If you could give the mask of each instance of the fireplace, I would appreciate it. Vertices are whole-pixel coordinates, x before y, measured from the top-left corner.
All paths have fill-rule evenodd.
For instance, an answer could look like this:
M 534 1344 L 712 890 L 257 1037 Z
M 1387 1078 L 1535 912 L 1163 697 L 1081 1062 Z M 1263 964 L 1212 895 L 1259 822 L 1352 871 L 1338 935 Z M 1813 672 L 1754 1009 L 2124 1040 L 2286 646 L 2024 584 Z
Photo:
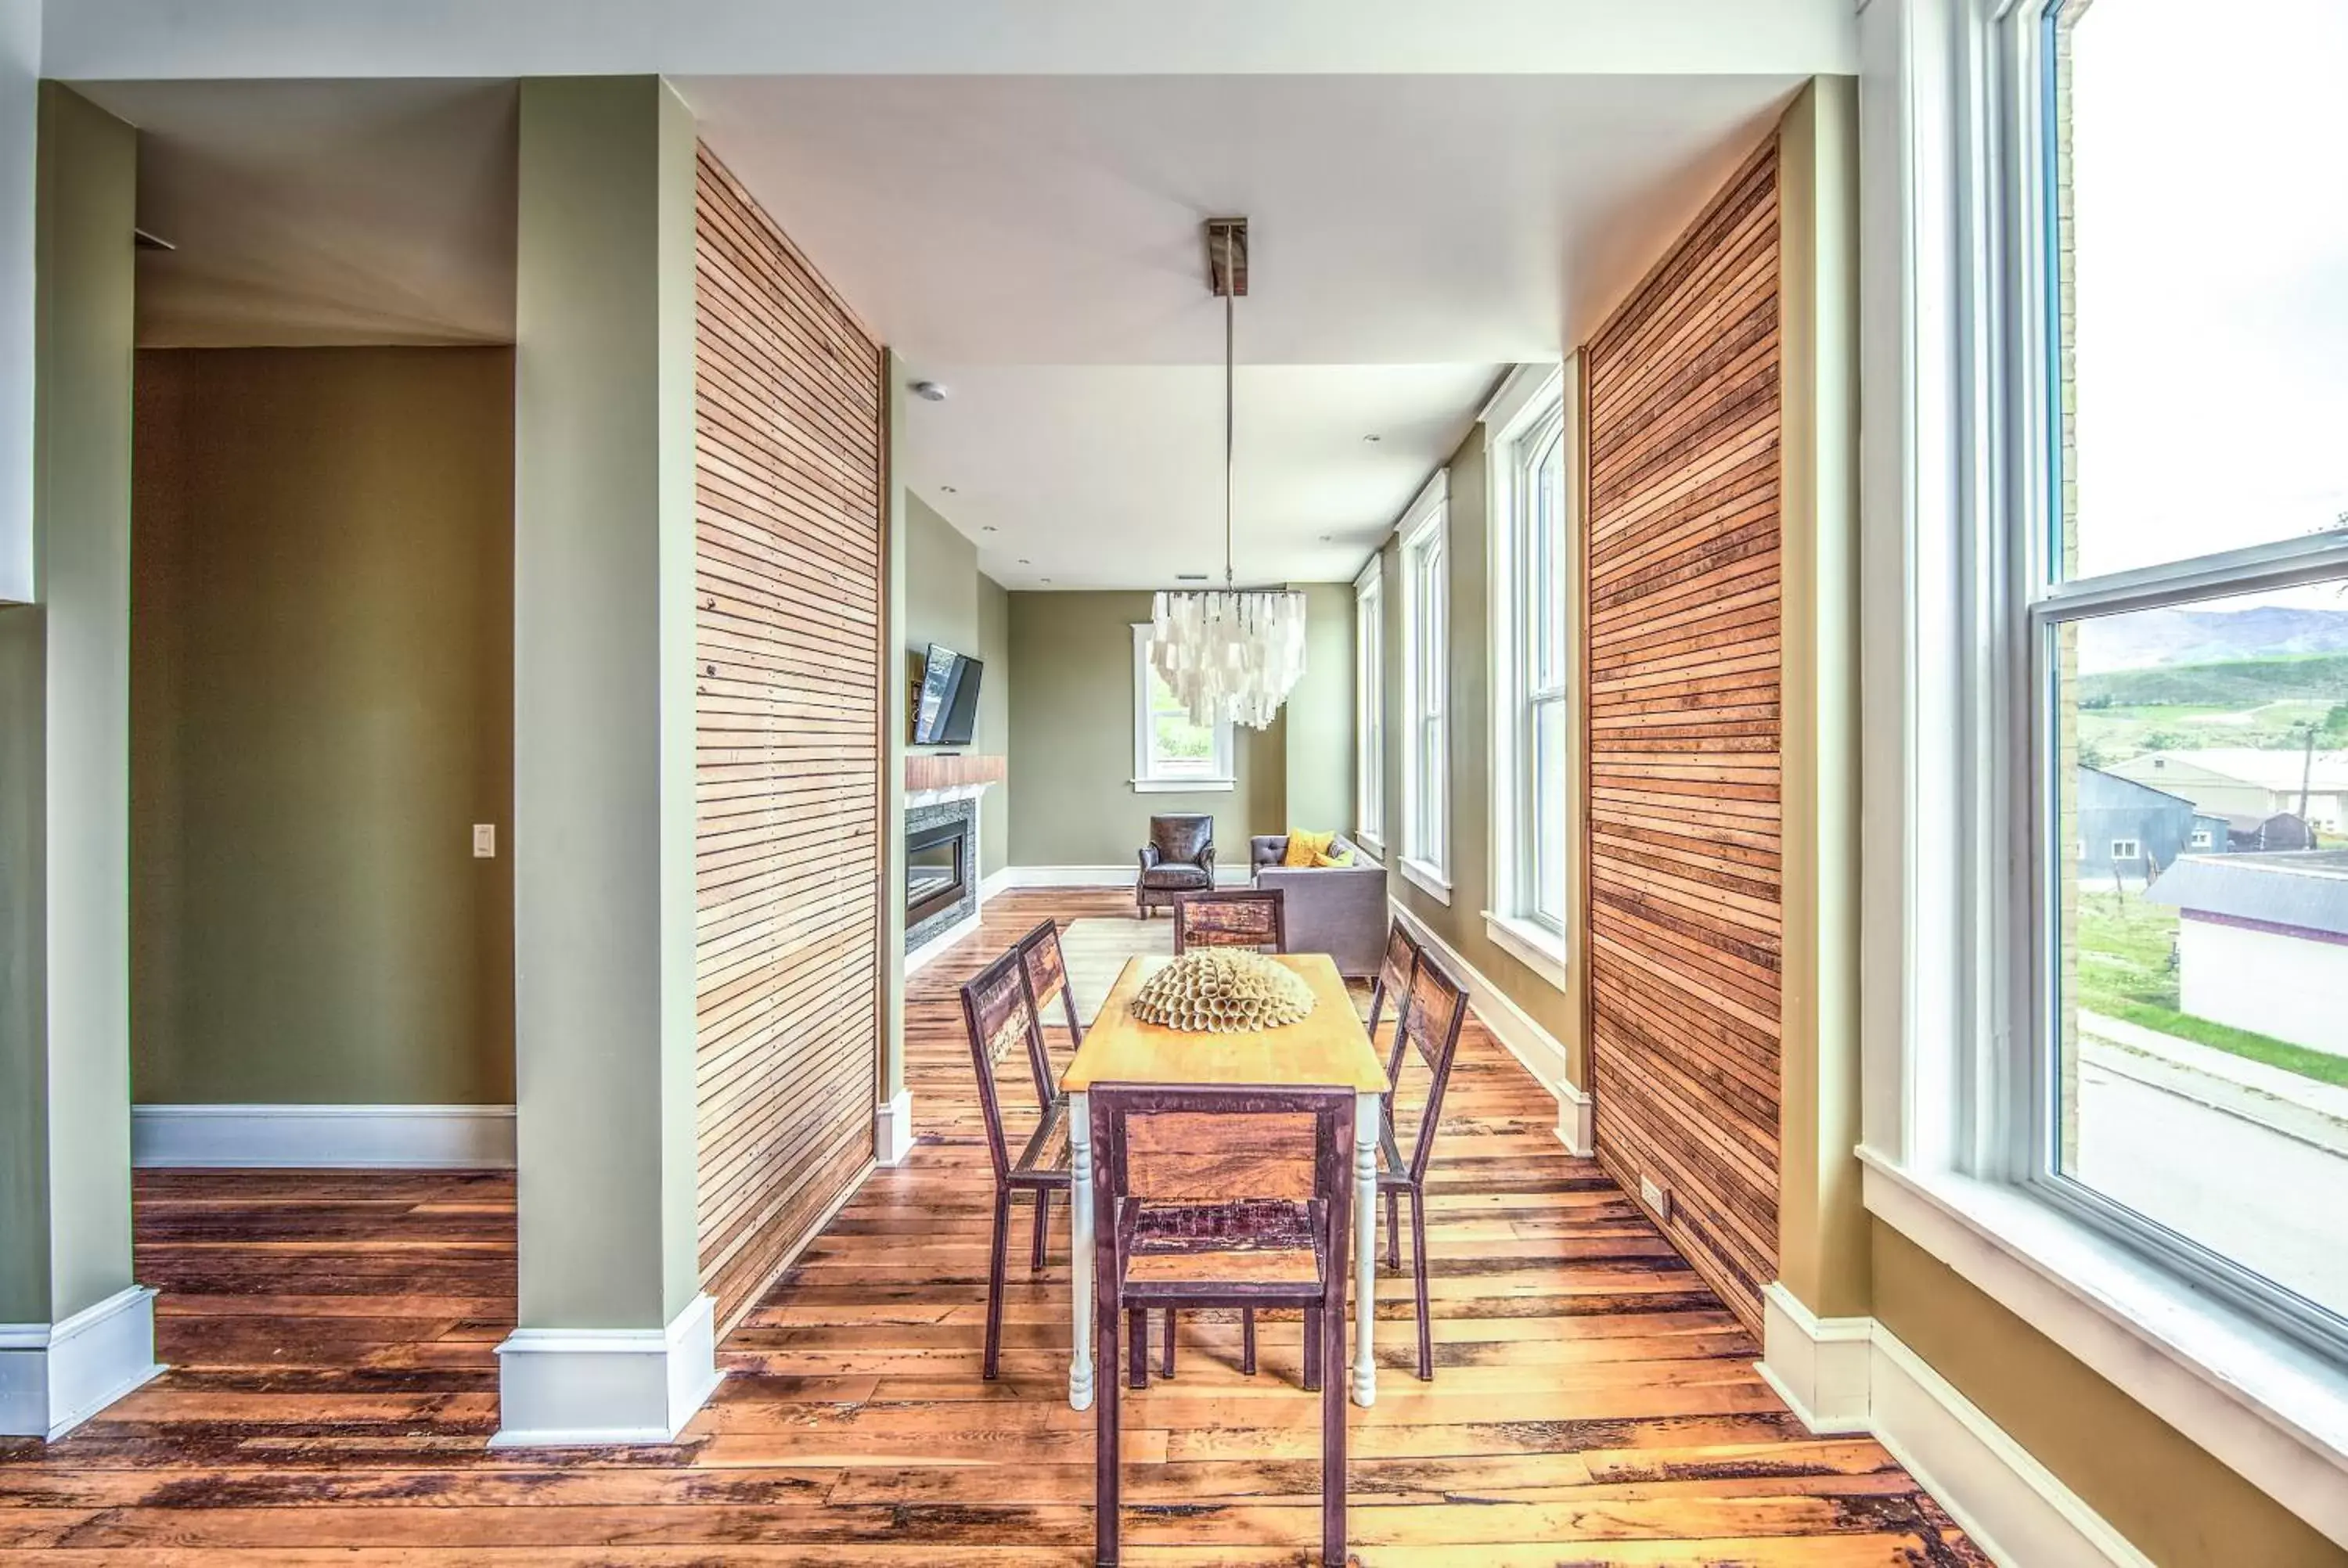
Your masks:
M 959 903 L 967 884 L 970 835 L 965 823 L 957 820 L 932 826 L 908 829 L 906 851 L 906 922 L 909 929 Z
M 979 900 L 978 811 L 975 799 L 942 799 L 908 806 L 905 818 L 904 852 L 906 948 L 909 954 L 975 914 Z

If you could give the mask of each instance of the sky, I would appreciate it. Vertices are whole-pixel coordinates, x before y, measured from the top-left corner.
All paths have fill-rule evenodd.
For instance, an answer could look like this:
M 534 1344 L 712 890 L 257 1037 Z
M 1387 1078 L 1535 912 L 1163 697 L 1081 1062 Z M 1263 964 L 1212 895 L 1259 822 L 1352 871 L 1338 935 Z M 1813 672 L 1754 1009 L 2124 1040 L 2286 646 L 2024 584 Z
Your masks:
M 2074 34 L 2080 572 L 2094 575 L 2338 527 L 2348 511 L 2348 0 L 2095 0 Z

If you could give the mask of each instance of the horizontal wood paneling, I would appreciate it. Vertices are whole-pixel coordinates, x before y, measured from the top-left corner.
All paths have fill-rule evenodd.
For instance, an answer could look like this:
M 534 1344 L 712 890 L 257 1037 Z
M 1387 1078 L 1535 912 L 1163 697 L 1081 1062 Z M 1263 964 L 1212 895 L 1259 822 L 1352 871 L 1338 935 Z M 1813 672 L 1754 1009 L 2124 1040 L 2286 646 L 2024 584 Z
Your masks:
M 701 1273 L 723 1326 L 743 1312 L 871 1160 L 878 1050 L 881 847 L 881 686 L 880 354 L 874 342 L 705 147 L 700 153 L 696 223 L 697 1094 Z
M 1589 559 L 1587 645 L 1591 1023 L 1599 1156 L 1628 1190 L 1649 1175 L 1672 1192 L 1667 1234 L 1748 1324 L 1758 1329 L 1761 1291 L 1776 1275 L 1779 1115 L 1780 962 L 1778 215 L 1774 142 L 1747 162 L 1592 343 L 1588 354 Z

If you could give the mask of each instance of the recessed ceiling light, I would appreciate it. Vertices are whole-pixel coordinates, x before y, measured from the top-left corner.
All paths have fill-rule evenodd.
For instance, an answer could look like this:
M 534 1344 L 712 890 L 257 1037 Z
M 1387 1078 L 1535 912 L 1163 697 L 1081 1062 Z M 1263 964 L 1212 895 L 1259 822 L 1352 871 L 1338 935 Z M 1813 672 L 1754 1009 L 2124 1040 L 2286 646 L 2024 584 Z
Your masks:
M 942 484 L 939 487 L 942 493 L 950 495 L 957 493 L 956 487 Z
M 982 533 L 993 534 L 998 531 L 995 526 L 990 525 L 982 525 Z
M 1024 566 L 1033 564 L 1028 558 L 1019 558 L 1016 563 Z
M 1319 537 L 1319 541 L 1324 543 L 1334 542 L 1334 536 L 1330 534 L 1323 534 Z
M 914 384 L 911 388 L 914 394 L 924 400 L 933 402 L 943 402 L 949 395 L 946 387 L 932 381 L 924 380 Z
M 1375 433 L 1364 435 L 1363 440 L 1367 443 L 1376 444 L 1382 441 L 1382 436 Z
M 1039 581 L 1044 584 L 1049 584 L 1054 580 L 1049 577 L 1039 578 Z

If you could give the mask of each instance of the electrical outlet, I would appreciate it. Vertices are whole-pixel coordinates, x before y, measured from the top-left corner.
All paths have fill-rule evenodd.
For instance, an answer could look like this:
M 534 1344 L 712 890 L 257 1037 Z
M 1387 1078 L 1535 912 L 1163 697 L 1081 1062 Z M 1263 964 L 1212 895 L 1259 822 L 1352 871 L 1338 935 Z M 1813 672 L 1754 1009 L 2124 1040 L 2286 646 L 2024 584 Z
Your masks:
M 478 858 L 494 858 L 496 855 L 496 829 L 494 824 L 477 824 L 472 825 L 472 855 Z
M 1641 1199 L 1660 1223 L 1671 1217 L 1671 1193 L 1669 1188 L 1659 1184 L 1651 1176 L 1643 1173 L 1640 1178 Z

